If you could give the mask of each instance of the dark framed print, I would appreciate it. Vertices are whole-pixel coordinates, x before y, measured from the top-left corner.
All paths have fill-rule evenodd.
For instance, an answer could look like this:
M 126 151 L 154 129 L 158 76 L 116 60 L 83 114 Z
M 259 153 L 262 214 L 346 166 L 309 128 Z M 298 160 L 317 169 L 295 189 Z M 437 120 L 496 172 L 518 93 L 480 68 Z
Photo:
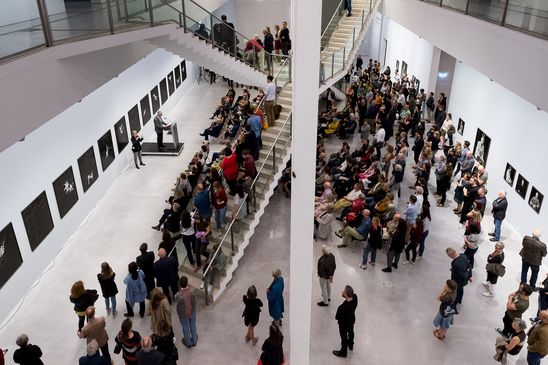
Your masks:
M 78 159 L 78 163 L 82 185 L 85 192 L 91 187 L 98 177 L 98 171 L 94 152 L 93 147 L 91 147 Z
M 160 97 L 158 89 L 158 86 L 156 86 L 151 90 L 150 95 L 150 96 L 152 104 L 152 114 L 155 114 L 160 108 L 161 103 L 160 101 Z
M 22 216 L 29 241 L 32 250 L 33 252 L 53 229 L 54 227 L 47 196 L 44 190 L 40 195 L 31 202 L 22 212 Z
M 109 129 L 98 141 L 98 145 L 102 169 L 104 172 L 108 168 L 115 158 L 112 135 Z
M 515 189 L 519 196 L 520 196 L 524 199 L 526 198 L 526 194 L 528 189 L 529 182 L 520 174 L 519 174 L 516 185 Z
M 130 128 L 130 132 L 135 130 L 135 131 L 139 132 L 141 128 L 140 117 L 138 106 L 138 105 L 133 106 L 128 113 L 129 124 Z
M 175 85 L 177 89 L 181 84 L 181 76 L 180 67 L 178 64 L 173 71 L 175 79 Z
M 118 152 L 119 153 L 128 145 L 129 141 L 129 137 L 127 129 L 126 120 L 124 115 L 117 123 L 116 123 L 114 127 L 117 144 Z
M 184 60 L 180 63 L 181 71 L 181 81 L 184 82 L 186 80 L 187 76 L 186 64 L 186 60 Z
M 402 61 L 402 65 L 401 72 L 400 74 L 403 79 L 404 75 L 407 75 L 407 68 L 408 66 L 406 62 L 404 61 Z
M 476 160 L 485 167 L 487 162 L 490 146 L 491 140 L 482 130 L 478 128 L 477 131 L 474 146 L 473 153 Z
M 17 270 L 23 262 L 22 258 L 12 223 L 8 223 L 0 232 L 0 289 L 6 283 Z
M 462 137 L 463 135 L 463 134 L 465 126 L 465 121 L 463 119 L 459 118 L 457 129 L 457 131 Z
M 398 72 L 399 73 L 400 64 L 399 60 L 396 60 L 395 72 Z
M 508 163 L 507 163 L 504 176 L 504 180 L 511 186 L 513 186 L 514 180 L 515 180 L 516 170 L 513 166 Z
M 140 101 L 140 105 L 141 115 L 143 125 L 147 125 L 146 124 L 151 118 L 152 117 L 150 105 L 149 96 L 147 93 Z
M 168 84 L 168 89 L 170 97 L 174 92 L 175 90 L 175 82 L 173 74 L 173 72 L 169 72 L 167 76 Z
M 78 201 L 78 195 L 75 182 L 72 166 L 71 166 L 63 172 L 53 183 L 53 187 L 59 212 L 61 218 L 63 218 L 69 211 Z
M 160 83 L 160 91 L 161 105 L 162 105 L 166 102 L 168 98 L 167 87 L 167 83 L 166 79 L 162 79 Z
M 541 194 L 533 185 L 530 195 L 528 203 L 531 208 L 538 214 L 539 214 L 542 206 L 543 198 L 543 194 Z

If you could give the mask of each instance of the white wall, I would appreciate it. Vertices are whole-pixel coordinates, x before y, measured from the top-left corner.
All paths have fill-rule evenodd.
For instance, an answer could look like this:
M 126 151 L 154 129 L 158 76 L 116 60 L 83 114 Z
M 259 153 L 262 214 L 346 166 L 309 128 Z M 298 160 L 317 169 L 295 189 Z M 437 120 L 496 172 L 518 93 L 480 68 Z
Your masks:
M 2 321 L 40 275 L 101 198 L 114 181 L 128 165 L 132 159 L 131 146 L 127 146 L 106 171 L 102 173 L 96 141 L 119 120 L 133 106 L 182 61 L 179 57 L 160 49 L 155 51 L 92 93 L 28 135 L 23 142 L 14 144 L 0 154 L 0 169 L 3 173 L 0 182 L 1 201 L 0 224 L 2 228 L 12 221 L 24 263 L 0 291 L 0 321 Z M 46 192 L 55 227 L 35 251 L 31 251 L 20 212 L 44 189 Z M 52 183 L 68 166 L 72 166 L 80 199 L 62 220 L 59 215 Z M 94 147 L 99 173 L 98 179 L 85 194 L 80 180 L 77 158 L 90 147 Z M 187 59 L 187 79 L 161 108 L 168 112 L 192 85 L 195 79 L 192 65 Z M 153 134 L 153 123 L 149 122 L 141 132 L 145 134 Z M 116 153 L 116 142 L 113 135 Z
M 363 41 L 360 45 L 358 52 L 358 54 L 361 54 L 363 59 L 366 64 L 369 59 L 379 60 L 383 63 L 384 49 L 383 47 L 383 53 L 381 53 L 381 41 L 384 42 L 382 39 L 383 15 L 379 12 L 375 12 L 369 28 L 367 31 Z
M 449 109 L 456 123 L 460 117 L 466 122 L 463 138 L 459 138 L 469 140 L 473 146 L 477 128 L 481 128 L 491 139 L 487 168 L 489 173 L 488 188 L 488 199 L 494 200 L 498 191 L 505 189 L 508 193 L 509 205 L 507 219 L 522 234 L 530 234 L 534 228 L 539 228 L 548 235 L 548 178 L 547 165 L 541 150 L 546 144 L 546 136 L 548 136 L 548 113 L 539 111 L 536 107 L 465 64 L 457 62 L 455 69 Z M 529 187 L 525 201 L 503 179 L 507 162 L 517 169 L 516 178 L 521 173 L 529 182 Z M 532 186 L 545 195 L 544 205 L 538 215 L 527 203 Z
M 36 1 L 34 0 L 3 0 L 1 3 L 2 11 L 0 11 L 0 26 L 12 24 L 39 18 L 39 14 Z M 64 0 L 46 0 L 49 15 L 60 13 L 65 11 Z

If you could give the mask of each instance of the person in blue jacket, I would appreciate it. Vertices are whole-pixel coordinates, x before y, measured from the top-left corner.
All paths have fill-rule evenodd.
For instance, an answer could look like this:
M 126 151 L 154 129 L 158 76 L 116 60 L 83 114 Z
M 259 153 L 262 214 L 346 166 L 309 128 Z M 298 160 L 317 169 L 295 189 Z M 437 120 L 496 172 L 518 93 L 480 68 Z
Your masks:
M 284 284 L 284 280 L 280 269 L 274 269 L 272 273 L 273 281 L 267 290 L 267 294 L 269 313 L 273 320 L 273 324 L 280 326 L 282 325 L 282 321 L 284 310 L 284 300 L 283 296 Z

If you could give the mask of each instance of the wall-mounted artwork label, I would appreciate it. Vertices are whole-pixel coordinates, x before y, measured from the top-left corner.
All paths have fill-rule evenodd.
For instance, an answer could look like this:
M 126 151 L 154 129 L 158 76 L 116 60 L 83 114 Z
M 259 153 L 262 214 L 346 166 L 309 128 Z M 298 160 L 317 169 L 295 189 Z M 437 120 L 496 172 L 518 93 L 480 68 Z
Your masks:
M 53 229 L 54 227 L 47 197 L 44 190 L 40 195 L 29 204 L 22 212 L 22 216 L 29 241 L 32 250 L 33 252 Z
M 155 114 L 160 108 L 161 104 L 159 92 L 157 86 L 155 86 L 150 92 L 150 96 L 152 104 L 152 114 Z
M 129 139 L 128 134 L 125 117 L 122 117 L 114 126 L 115 130 L 116 142 L 117 140 L 118 153 L 119 153 L 128 145 Z
M 529 205 L 535 212 L 540 213 L 541 208 L 542 206 L 543 198 L 543 194 L 541 194 L 533 185 L 531 192 L 528 203 Z
M 162 105 L 166 102 L 168 98 L 167 87 L 167 83 L 166 79 L 162 79 L 160 83 L 160 91 L 161 103 Z
M 504 180 L 511 186 L 513 186 L 514 180 L 515 180 L 516 170 L 513 166 L 508 163 L 507 163 L 504 175 Z
M 178 64 L 173 71 L 175 78 L 175 83 L 177 89 L 181 84 L 182 83 L 181 76 L 180 66 Z
M 78 160 L 78 164 L 80 172 L 80 175 L 84 191 L 85 192 L 91 187 L 98 177 L 98 171 L 95 158 L 93 147 L 90 147 Z
M 529 183 L 520 173 L 517 180 L 517 183 L 515 189 L 519 196 L 520 196 L 524 199 L 525 199 L 528 188 Z
M 152 117 L 150 105 L 149 96 L 147 93 L 140 101 L 140 106 L 141 116 L 143 124 L 144 126 Z
M 487 162 L 490 146 L 491 140 L 482 130 L 478 128 L 477 131 L 475 140 L 473 154 L 474 152 L 474 158 L 481 164 L 485 167 Z
M 71 166 L 62 173 L 53 183 L 53 187 L 60 216 L 62 218 L 66 215 L 71 208 L 75 205 L 78 200 L 78 195 L 75 182 L 72 166 Z
M 181 67 L 181 76 L 182 82 L 186 80 L 187 76 L 186 64 L 186 60 L 183 60 L 180 65 Z
M 460 135 L 463 136 L 465 125 L 465 121 L 463 119 L 459 118 L 457 130 Z
M 101 163 L 103 171 L 105 171 L 115 159 L 114 149 L 112 137 L 110 129 L 98 140 L 98 144 L 99 150 Z
M 167 75 L 168 85 L 169 95 L 171 96 L 175 90 L 175 81 L 174 77 L 173 72 L 171 72 Z
M 128 113 L 129 124 L 130 126 L 130 131 L 136 130 L 135 131 L 139 132 L 141 128 L 140 120 L 140 116 L 139 112 L 138 105 L 135 105 Z
M 13 227 L 11 223 L 10 223 L 0 231 L 0 289 L 5 284 L 21 265 L 23 261 Z

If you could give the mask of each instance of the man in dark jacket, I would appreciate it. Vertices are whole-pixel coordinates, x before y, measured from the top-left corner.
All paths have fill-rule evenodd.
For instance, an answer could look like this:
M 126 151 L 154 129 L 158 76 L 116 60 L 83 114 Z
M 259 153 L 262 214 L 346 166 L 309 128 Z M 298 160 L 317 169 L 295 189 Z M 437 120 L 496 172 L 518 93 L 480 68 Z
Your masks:
M 381 270 L 384 272 L 392 272 L 392 268 L 397 269 L 400 256 L 404 248 L 407 229 L 407 225 L 406 221 L 402 218 L 400 214 L 395 214 L 392 220 L 388 224 L 388 231 L 391 237 L 391 241 L 388 253 L 387 254 L 387 267 Z
M 36 345 L 29 344 L 29 339 L 26 334 L 22 334 L 16 338 L 16 344 L 20 347 L 14 351 L 13 359 L 16 364 L 29 364 L 44 365 L 41 359 L 42 355 L 41 349 Z
M 354 331 L 353 329 L 355 321 L 355 311 L 358 304 L 358 299 L 351 286 L 347 285 L 342 292 L 342 297 L 346 300 L 338 307 L 335 318 L 338 322 L 339 332 L 341 339 L 341 350 L 333 350 L 333 354 L 338 357 L 347 357 L 347 349 L 353 351 L 354 339 Z
M 506 192 L 500 191 L 498 194 L 498 198 L 493 201 L 492 206 L 492 214 L 494 219 L 494 223 L 495 227 L 494 232 L 488 234 L 493 237 L 489 240 L 493 242 L 498 242 L 500 239 L 501 225 L 506 213 L 507 207 L 508 205 L 506 197 Z
M 317 271 L 319 279 L 322 295 L 323 300 L 317 303 L 318 306 L 327 306 L 329 305 L 331 290 L 331 286 L 333 279 L 334 273 L 336 269 L 336 264 L 334 255 L 330 251 L 328 245 L 322 245 L 322 255 L 319 259 L 317 265 Z
M 154 276 L 156 280 L 157 287 L 161 287 L 163 292 L 167 297 L 171 305 L 172 297 L 178 290 L 177 281 L 178 283 L 178 267 L 176 261 L 172 256 L 168 257 L 165 249 L 161 248 L 158 251 L 159 260 L 154 263 L 153 270 Z M 172 293 L 170 293 L 169 288 L 171 288 Z
M 265 29 L 266 30 L 263 30 L 264 39 L 263 43 L 265 52 L 266 52 L 265 57 L 268 73 L 269 75 L 273 74 L 273 60 L 272 56 L 274 49 L 274 38 L 272 34 L 269 30 Z
M 235 33 L 234 24 L 227 21 L 227 16 L 222 14 L 221 19 L 222 20 L 221 27 L 221 34 L 223 42 L 224 48 L 228 50 L 230 54 L 234 54 L 235 38 Z
M 79 361 L 79 365 L 110 365 L 110 364 L 105 357 L 99 354 L 98 350 L 99 346 L 96 340 L 93 340 L 87 344 L 87 356 L 80 357 Z
M 136 352 L 137 364 L 140 365 L 161 365 L 164 358 L 164 354 L 153 347 L 152 341 L 150 337 L 146 336 L 141 340 L 142 349 Z
M 472 279 L 472 274 L 470 265 L 467 256 L 462 253 L 460 254 L 455 251 L 452 247 L 446 248 L 446 254 L 452 259 L 451 266 L 451 279 L 457 282 L 458 286 L 457 291 L 457 295 L 455 301 L 455 311 L 457 305 L 462 303 L 464 288 Z
M 522 243 L 522 248 L 520 252 L 522 260 L 521 283 L 527 283 L 527 276 L 529 268 L 531 268 L 532 273 L 529 284 L 535 289 L 538 276 L 539 268 L 542 263 L 542 259 L 547 255 L 547 249 L 546 244 L 539 240 L 541 233 L 538 229 L 533 232 L 532 236 L 524 236 Z
M 131 139 L 132 145 L 132 150 L 134 157 L 134 162 L 137 169 L 139 169 L 138 160 L 140 163 L 140 165 L 145 166 L 145 165 L 142 160 L 142 149 L 141 142 L 143 141 L 143 137 L 142 137 L 138 135 L 137 131 L 133 130 Z
M 153 268 L 155 256 L 152 251 L 148 251 L 148 247 L 147 243 L 142 243 L 139 249 L 142 254 L 136 257 L 136 262 L 140 270 L 144 273 L 145 277 L 144 279 L 147 290 L 147 298 L 149 298 L 151 290 L 155 288 L 154 276 L 153 273 Z

